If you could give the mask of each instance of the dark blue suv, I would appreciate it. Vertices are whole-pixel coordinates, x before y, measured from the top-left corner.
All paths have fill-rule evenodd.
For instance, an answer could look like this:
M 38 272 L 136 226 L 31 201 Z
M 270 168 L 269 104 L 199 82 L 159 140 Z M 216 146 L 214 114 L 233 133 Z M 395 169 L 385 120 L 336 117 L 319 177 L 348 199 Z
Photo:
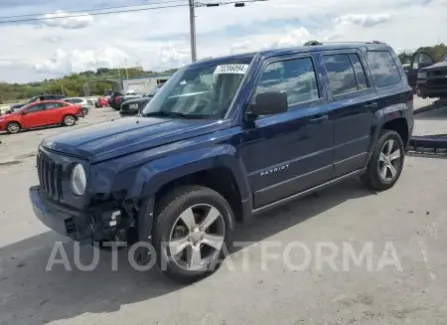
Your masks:
M 404 148 L 413 130 L 413 95 L 404 71 L 391 47 L 379 42 L 324 45 L 316 43 L 298 48 L 273 50 L 212 59 L 191 64 L 177 71 L 147 105 L 139 116 L 107 122 L 63 133 L 43 140 L 38 150 L 37 165 L 40 185 L 30 188 L 30 197 L 36 215 L 49 227 L 76 240 L 105 243 L 116 241 L 140 244 L 135 252 L 141 262 L 147 259 L 148 254 L 141 242 L 152 245 L 152 255 L 167 276 L 182 281 L 193 281 L 213 271 L 226 248 L 230 248 L 232 231 L 236 222 L 242 222 L 261 212 L 348 178 L 359 176 L 368 187 L 376 191 L 382 191 L 392 187 L 400 176 L 404 161 Z

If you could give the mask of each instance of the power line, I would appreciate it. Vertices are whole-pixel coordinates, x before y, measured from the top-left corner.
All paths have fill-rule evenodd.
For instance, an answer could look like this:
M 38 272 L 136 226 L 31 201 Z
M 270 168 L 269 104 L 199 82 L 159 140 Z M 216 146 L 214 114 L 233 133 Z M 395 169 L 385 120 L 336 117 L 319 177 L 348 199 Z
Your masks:
M 155 5 L 162 4 L 180 2 L 185 3 L 185 0 L 167 0 L 169 1 L 153 2 L 145 4 L 130 5 L 110 7 L 94 8 L 80 10 L 68 11 L 63 11 L 60 13 L 66 14 L 83 13 L 95 11 L 109 10 L 116 9 L 122 9 L 140 7 Z M 50 14 L 54 14 L 55 13 L 51 13 L 45 12 L 47 13 L 39 13 L 22 15 L 6 16 L 1 16 L 0 19 L 5 19 L 20 18 L 24 17 L 43 16 Z
M 57 13 L 45 13 L 29 15 L 9 16 L 0 17 L 0 19 L 9 19 L 13 18 L 37 16 L 54 15 L 50 17 L 28 18 L 24 19 L 0 21 L 0 24 L 24 22 L 38 21 L 47 20 L 82 17 L 89 16 L 107 15 L 111 14 L 126 13 L 156 10 L 183 7 L 190 7 L 189 3 L 164 6 L 153 7 L 122 10 L 99 12 L 86 13 L 86 11 L 92 11 L 105 10 L 134 7 L 147 6 L 155 4 L 181 2 L 181 0 L 171 0 L 167 1 L 141 5 L 131 5 L 127 6 L 103 8 L 93 9 L 89 9 L 81 11 L 70 11 Z M 194 3 L 194 6 L 199 7 L 211 7 L 235 4 L 237 7 L 239 3 L 242 6 L 248 3 L 263 2 L 269 0 L 243 0 L 241 1 L 233 1 L 210 3 L 199 3 L 201 2 Z M 66 15 L 66 13 L 79 13 L 80 14 L 72 14 Z
M 155 10 L 182 7 L 189 7 L 188 3 L 183 5 L 178 5 L 164 6 L 145 8 L 125 10 L 121 10 L 109 12 L 90 13 L 74 15 L 69 15 L 49 17 L 34 18 L 26 19 L 14 20 L 0 21 L 0 24 L 35 21 L 50 20 L 56 19 L 73 18 L 89 16 L 93 16 L 113 14 L 122 13 L 137 12 Z M 56 13 L 48 13 L 48 15 L 53 15 Z

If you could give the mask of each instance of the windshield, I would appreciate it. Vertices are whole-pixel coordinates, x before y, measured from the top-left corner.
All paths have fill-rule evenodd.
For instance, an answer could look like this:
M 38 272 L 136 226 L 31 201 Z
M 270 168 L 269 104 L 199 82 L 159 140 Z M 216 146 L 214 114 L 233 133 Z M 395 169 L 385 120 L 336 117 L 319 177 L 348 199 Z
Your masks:
M 179 70 L 162 86 L 153 98 L 142 111 L 142 116 L 176 117 L 183 118 L 192 118 L 219 119 L 224 117 L 235 95 L 238 88 L 248 69 L 251 59 L 224 61 L 188 67 Z
M 150 93 L 146 94 L 145 97 L 153 97 L 160 89 L 162 85 L 158 85 L 156 86 L 152 89 Z

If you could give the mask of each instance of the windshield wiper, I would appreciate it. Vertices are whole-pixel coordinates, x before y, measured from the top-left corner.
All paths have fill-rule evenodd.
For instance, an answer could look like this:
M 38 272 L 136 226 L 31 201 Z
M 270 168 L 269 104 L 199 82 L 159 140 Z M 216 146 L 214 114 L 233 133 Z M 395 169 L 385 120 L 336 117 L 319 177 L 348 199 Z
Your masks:
M 173 112 L 160 110 L 160 111 L 151 112 L 147 113 L 142 113 L 142 116 L 145 117 L 159 117 L 178 118 L 191 119 L 198 118 L 196 114 L 196 116 L 182 113 L 178 112 Z

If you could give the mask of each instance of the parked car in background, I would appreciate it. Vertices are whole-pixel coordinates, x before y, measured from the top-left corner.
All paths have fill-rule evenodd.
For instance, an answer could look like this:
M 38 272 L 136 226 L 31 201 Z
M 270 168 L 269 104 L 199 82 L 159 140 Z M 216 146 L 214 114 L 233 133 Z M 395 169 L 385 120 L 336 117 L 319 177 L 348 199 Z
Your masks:
M 116 98 L 118 97 L 117 101 L 119 101 L 119 98 L 122 96 L 124 96 L 124 94 L 125 93 L 117 91 L 119 92 L 113 92 L 108 99 L 108 104 L 110 107 L 114 107 L 115 99 Z
M 423 67 L 419 69 L 417 75 L 416 92 L 419 97 L 426 98 L 439 98 L 444 103 L 447 99 L 447 55 L 441 61 L 432 64 L 428 66 Z M 434 62 L 433 58 L 431 62 Z
M 121 106 L 120 110 L 120 114 L 122 117 L 126 116 L 130 116 L 137 115 L 146 105 L 159 90 L 162 86 L 164 84 L 157 84 L 150 93 L 145 94 L 141 97 L 127 100 L 122 103 Z
M 90 106 L 87 100 L 87 99 L 80 97 L 68 97 L 70 98 L 65 98 L 64 101 L 70 103 L 74 104 L 79 105 L 82 107 L 83 114 L 84 116 L 88 115 L 89 111 L 89 106 Z
M 136 92 L 131 90 L 120 96 L 115 96 L 110 106 L 116 110 L 120 110 L 121 106 L 122 103 L 130 99 L 140 98 L 143 97 L 144 93 L 140 92 Z
M 26 102 L 24 103 L 11 105 L 10 108 L 10 113 L 12 113 L 16 111 L 26 105 L 37 101 L 54 100 L 61 100 L 67 97 L 64 95 L 44 94 L 45 95 L 40 95 L 33 97 Z
M 95 103 L 95 107 L 98 108 L 105 107 L 109 106 L 108 102 L 108 98 L 104 97 L 106 96 L 100 96 L 102 97 L 98 97 L 97 101 Z
M 42 101 L 28 104 L 17 111 L 13 113 L 0 117 L 0 131 L 5 131 L 11 134 L 17 133 L 21 130 L 53 125 L 60 125 L 71 126 L 75 124 L 79 117 L 83 117 L 82 107 L 76 104 L 72 104 L 64 101 Z

